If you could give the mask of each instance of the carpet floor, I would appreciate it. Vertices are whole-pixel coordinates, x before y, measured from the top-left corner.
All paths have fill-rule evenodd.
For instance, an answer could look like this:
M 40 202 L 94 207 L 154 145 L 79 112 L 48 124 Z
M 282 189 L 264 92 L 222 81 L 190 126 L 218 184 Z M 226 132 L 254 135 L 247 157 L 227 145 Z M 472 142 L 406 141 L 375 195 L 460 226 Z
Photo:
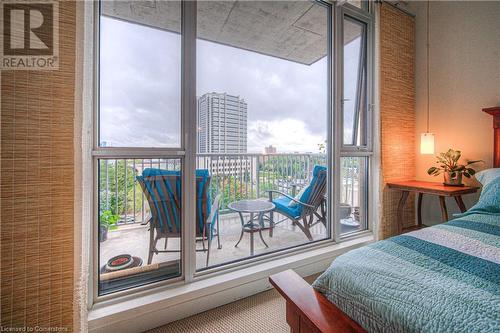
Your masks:
M 280 333 L 290 332 L 289 326 L 287 325 L 285 317 L 285 301 L 276 290 L 272 289 L 222 306 L 154 329 L 146 332 L 149 333 L 258 333 Z M 317 275 L 305 278 L 310 284 Z

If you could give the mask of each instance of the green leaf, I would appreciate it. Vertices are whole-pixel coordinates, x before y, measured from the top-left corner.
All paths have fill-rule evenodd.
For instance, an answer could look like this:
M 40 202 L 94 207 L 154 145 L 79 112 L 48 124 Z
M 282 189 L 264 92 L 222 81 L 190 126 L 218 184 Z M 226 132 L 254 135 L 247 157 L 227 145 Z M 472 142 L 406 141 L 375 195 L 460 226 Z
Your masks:
M 466 165 L 475 164 L 473 163 L 485 162 L 482 160 L 474 160 L 472 161 L 468 161 Z
M 101 225 L 108 227 L 108 230 L 111 226 L 115 226 L 117 221 L 119 220 L 119 216 L 115 214 L 114 215 L 111 211 L 107 210 L 107 211 L 102 212 L 99 219 Z
M 438 171 L 438 168 L 434 167 L 432 167 L 428 169 L 427 172 L 430 176 L 431 175 Z
M 468 170 L 466 172 L 471 175 L 474 175 L 476 173 L 474 169 L 470 168 L 465 169 Z

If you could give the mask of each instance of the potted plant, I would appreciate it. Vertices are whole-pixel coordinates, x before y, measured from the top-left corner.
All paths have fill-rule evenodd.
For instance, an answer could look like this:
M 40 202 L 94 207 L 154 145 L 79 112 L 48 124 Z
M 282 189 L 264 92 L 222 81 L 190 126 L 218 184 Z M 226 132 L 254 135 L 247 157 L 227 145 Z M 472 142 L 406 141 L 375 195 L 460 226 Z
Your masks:
M 109 230 L 113 230 L 117 228 L 116 224 L 120 216 L 113 214 L 111 211 L 107 210 L 100 214 L 99 223 L 100 221 L 99 228 L 99 242 L 103 242 L 107 240 L 107 235 Z
M 461 156 L 461 151 L 457 151 L 450 149 L 445 153 L 440 153 L 439 156 L 436 156 L 437 160 L 436 163 L 440 165 L 437 167 L 432 167 L 427 170 L 427 173 L 430 175 L 437 176 L 443 173 L 444 177 L 444 184 L 454 186 L 462 186 L 462 175 L 469 178 L 477 172 L 468 166 L 475 163 L 482 162 L 482 160 L 469 161 L 465 164 L 459 164 L 458 162 Z

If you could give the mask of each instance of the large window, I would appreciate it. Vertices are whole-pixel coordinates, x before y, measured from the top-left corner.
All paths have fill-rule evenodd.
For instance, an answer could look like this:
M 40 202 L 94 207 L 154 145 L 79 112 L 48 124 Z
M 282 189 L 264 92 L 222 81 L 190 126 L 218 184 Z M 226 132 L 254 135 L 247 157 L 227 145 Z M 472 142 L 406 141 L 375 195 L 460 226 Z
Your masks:
M 197 169 L 207 169 L 211 176 L 211 193 L 221 195 L 218 233 L 223 246 L 211 250 L 208 265 L 205 256 L 199 252 L 197 259 L 197 269 L 203 269 L 324 239 L 330 238 L 330 226 L 327 222 L 327 175 L 329 171 L 326 165 L 328 148 L 330 82 L 329 65 L 331 60 L 329 47 L 330 33 L 330 7 L 317 2 L 297 1 L 280 2 L 264 1 L 237 1 L 217 2 L 206 1 L 198 3 L 197 28 L 197 58 L 198 140 Z M 268 202 L 271 194 L 274 210 L 259 212 L 260 201 Z M 304 204 L 313 203 L 315 210 L 294 201 L 288 197 L 302 198 Z M 299 196 L 309 185 L 314 194 Z M 314 177 L 314 169 L 326 171 L 324 176 Z M 239 206 L 245 199 L 247 203 L 244 210 Z
M 330 243 L 368 228 L 368 191 L 371 151 L 369 103 L 370 74 L 369 47 L 371 19 L 364 5 L 339 7 L 319 1 L 204 1 L 196 2 L 162 1 L 156 2 L 104 1 L 99 4 L 96 92 L 94 159 L 95 198 L 95 253 L 96 297 L 161 281 L 190 281 L 200 275 L 239 265 L 240 261 L 273 256 L 284 250 Z M 343 31 L 343 39 L 333 46 L 335 29 Z M 344 70 L 333 77 L 338 64 Z
M 95 156 L 95 176 L 97 184 L 97 255 L 98 293 L 101 295 L 160 280 L 177 278 L 182 275 L 182 226 L 183 222 L 182 181 L 185 163 L 182 157 L 181 129 L 181 9 L 180 2 L 170 1 L 160 4 L 167 19 L 160 24 L 157 17 L 145 16 L 139 22 L 136 10 L 148 10 L 148 4 L 139 2 L 105 1 L 101 3 L 99 21 L 99 88 L 98 125 L 96 129 Z

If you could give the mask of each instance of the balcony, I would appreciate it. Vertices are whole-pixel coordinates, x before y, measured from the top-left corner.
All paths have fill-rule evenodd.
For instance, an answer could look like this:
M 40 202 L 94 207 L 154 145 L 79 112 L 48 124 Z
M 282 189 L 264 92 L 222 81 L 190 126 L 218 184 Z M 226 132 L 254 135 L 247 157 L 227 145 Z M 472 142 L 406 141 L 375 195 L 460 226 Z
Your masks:
M 211 179 L 208 192 L 213 199 L 217 193 L 221 195 L 219 219 L 220 248 L 216 237 L 213 241 L 208 266 L 211 267 L 240 260 L 250 256 L 250 239 L 248 234 L 244 234 L 240 243 L 235 247 L 241 234 L 242 226 L 239 215 L 228 208 L 229 203 L 245 199 L 257 199 L 268 200 L 268 190 L 277 190 L 294 196 L 311 181 L 312 170 L 315 165 L 326 165 L 325 154 L 302 153 L 290 154 L 197 154 L 197 169 L 208 169 Z M 101 219 L 111 220 L 106 237 L 101 236 L 100 249 L 100 266 L 104 265 L 110 258 L 122 254 L 129 254 L 139 258 L 146 264 L 149 251 L 149 225 L 145 224 L 151 217 L 148 202 L 136 178 L 145 168 L 157 168 L 165 170 L 180 170 L 180 160 L 152 159 L 106 159 L 99 162 L 100 206 Z M 355 158 L 343 158 L 341 172 L 342 177 L 341 233 L 347 233 L 362 229 L 364 225 L 360 221 L 359 197 L 360 193 L 360 162 Z M 310 242 L 297 225 L 283 215 L 275 213 L 274 220 L 283 221 L 274 228 L 272 238 L 268 229 L 262 232 L 263 242 L 257 234 L 254 241 L 256 255 L 262 254 Z M 314 221 L 310 231 L 314 241 L 327 238 L 329 234 L 324 224 Z M 178 261 L 180 257 L 178 252 L 158 253 L 153 256 L 152 264 Z M 158 249 L 178 250 L 180 246 L 180 238 L 169 238 L 167 246 L 163 238 L 157 245 Z M 197 270 L 205 268 L 207 252 L 198 251 L 196 255 Z M 196 248 L 201 249 L 208 244 L 198 240 Z M 248 220 L 248 214 L 243 214 L 243 219 Z

